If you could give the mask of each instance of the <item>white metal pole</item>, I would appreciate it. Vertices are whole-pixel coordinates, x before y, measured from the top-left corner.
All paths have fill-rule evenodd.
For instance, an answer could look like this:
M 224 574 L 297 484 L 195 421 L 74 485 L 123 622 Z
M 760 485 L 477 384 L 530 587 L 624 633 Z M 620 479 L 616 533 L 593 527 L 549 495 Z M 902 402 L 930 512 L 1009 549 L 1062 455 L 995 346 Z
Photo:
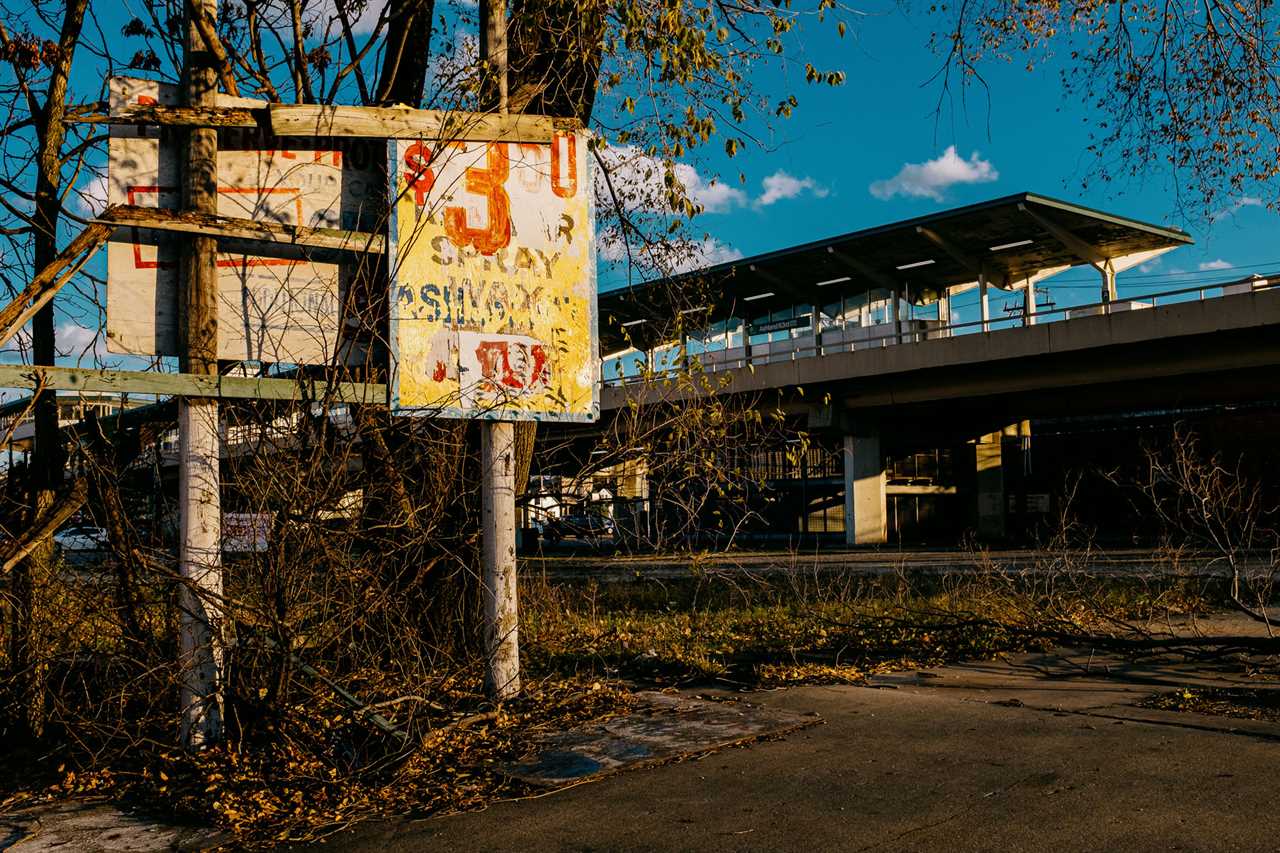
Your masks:
M 511 699 L 520 692 L 515 519 L 515 467 L 514 426 L 511 422 L 486 421 L 481 423 L 482 507 L 483 542 L 482 549 L 486 653 L 487 663 L 485 682 L 486 692 L 495 699 Z M 482 58 L 490 64 L 497 83 L 497 111 L 505 113 L 508 108 L 506 17 L 505 0 L 484 0 L 482 7 L 481 38 Z
M 197 750 L 221 738 L 221 675 L 223 664 L 223 644 L 220 604 L 223 583 L 221 561 L 218 407 L 216 402 L 183 398 L 178 409 L 179 447 L 179 504 L 180 526 L 179 567 L 181 582 L 178 596 L 181 730 L 182 742 Z
M 979 295 L 980 311 L 981 329 L 984 333 L 990 330 L 990 314 L 988 292 L 988 284 L 985 270 L 980 272 L 979 277 Z
M 504 699 L 517 695 L 520 689 L 517 580 L 515 538 L 515 468 L 514 425 L 509 422 L 482 422 L 481 436 L 483 545 L 482 549 L 486 648 L 487 652 L 486 691 L 495 698 Z

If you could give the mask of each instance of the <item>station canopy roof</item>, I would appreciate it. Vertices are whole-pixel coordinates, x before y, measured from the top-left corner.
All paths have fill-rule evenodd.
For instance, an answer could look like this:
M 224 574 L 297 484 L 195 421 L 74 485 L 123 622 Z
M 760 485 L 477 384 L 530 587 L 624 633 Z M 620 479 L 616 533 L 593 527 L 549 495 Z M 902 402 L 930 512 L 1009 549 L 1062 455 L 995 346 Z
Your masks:
M 1150 224 L 1030 193 L 1022 193 L 833 237 L 603 293 L 599 297 L 601 353 L 619 352 L 632 344 L 642 349 L 670 339 L 671 319 L 682 313 L 695 315 L 689 324 L 695 328 L 731 318 L 755 318 L 796 305 L 829 304 L 844 297 L 886 293 L 896 287 L 910 301 L 921 306 L 934 302 L 946 291 L 956 292 L 976 286 L 981 273 L 992 287 L 1016 288 L 1076 265 L 1112 266 L 1116 273 L 1168 250 L 1193 242 L 1181 229 Z

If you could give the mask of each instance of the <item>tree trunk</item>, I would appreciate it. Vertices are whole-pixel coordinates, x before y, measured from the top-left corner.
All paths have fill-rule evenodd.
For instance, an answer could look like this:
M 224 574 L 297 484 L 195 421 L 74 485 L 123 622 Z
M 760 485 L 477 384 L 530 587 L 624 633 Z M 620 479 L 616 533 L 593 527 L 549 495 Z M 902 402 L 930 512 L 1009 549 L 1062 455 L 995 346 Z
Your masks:
M 402 104 L 415 108 L 421 108 L 429 61 L 434 0 L 389 0 L 389 23 L 381 72 L 373 100 L 375 105 L 384 106 Z
M 69 75 L 75 48 L 81 33 L 87 0 L 68 0 L 55 62 L 51 69 L 45 104 L 29 103 L 37 128 L 36 186 L 33 218 L 33 271 L 43 269 L 57 257 L 57 226 L 61 211 L 61 156 L 65 133 L 63 124 Z M 39 644 L 39 597 L 53 566 L 54 546 L 50 540 L 41 546 L 17 567 L 13 581 L 16 603 L 10 663 L 21 680 L 30 732 L 38 737 L 43 731 L 45 716 L 45 669 Z M 55 492 L 62 484 L 66 452 L 60 435 L 56 392 L 39 392 L 34 409 L 34 451 L 28 471 L 30 521 L 32 525 L 54 501 Z M 48 302 L 31 321 L 34 364 L 52 366 L 55 360 L 54 301 Z
M 602 57 L 605 28 L 604 5 L 596 0 L 570 3 L 563 0 L 514 0 L 508 38 L 511 111 L 516 112 L 578 118 L 585 124 L 590 121 Z M 527 490 L 537 430 L 536 421 L 516 423 L 515 444 L 517 498 Z
M 599 0 L 572 3 L 565 0 L 513 0 L 509 38 L 512 111 L 563 117 L 577 117 L 585 124 L 591 119 L 606 31 L 605 4 Z

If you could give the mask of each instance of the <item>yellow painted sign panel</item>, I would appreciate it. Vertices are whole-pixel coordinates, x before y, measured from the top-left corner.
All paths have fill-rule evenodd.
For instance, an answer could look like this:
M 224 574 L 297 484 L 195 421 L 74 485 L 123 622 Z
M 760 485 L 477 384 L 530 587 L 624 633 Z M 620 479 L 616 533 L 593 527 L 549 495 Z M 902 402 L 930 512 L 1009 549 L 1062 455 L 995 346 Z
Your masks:
M 567 133 L 546 144 L 389 140 L 393 219 L 390 228 L 391 331 L 393 355 L 393 408 L 403 414 L 512 420 L 591 421 L 598 416 L 598 372 L 592 194 L 586 135 Z

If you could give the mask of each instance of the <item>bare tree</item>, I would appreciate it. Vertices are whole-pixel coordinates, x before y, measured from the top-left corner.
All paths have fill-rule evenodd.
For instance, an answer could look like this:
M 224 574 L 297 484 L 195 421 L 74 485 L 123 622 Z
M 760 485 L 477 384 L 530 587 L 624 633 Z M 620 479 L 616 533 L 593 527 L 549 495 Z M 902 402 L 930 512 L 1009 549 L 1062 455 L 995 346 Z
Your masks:
M 11 115 L 9 132 L 27 128 L 34 144 L 32 168 L 24 169 L 27 174 L 34 170 L 34 192 L 25 194 L 33 203 L 30 214 L 8 205 L 22 223 L 6 229 L 10 235 L 29 234 L 32 248 L 31 269 L 38 271 L 53 263 L 58 254 L 58 231 L 64 196 L 64 169 L 69 159 L 74 162 L 78 151 L 64 152 L 68 83 L 84 23 L 88 0 L 70 0 L 62 10 L 57 41 L 40 42 L 31 32 L 14 37 L 0 24 L 0 45 L 12 76 L 10 98 L 22 107 Z M 43 546 L 20 564 L 13 576 L 14 600 L 10 655 L 14 670 L 23 674 L 28 708 L 27 723 L 37 735 L 42 729 L 44 716 L 43 670 L 33 646 L 39 642 L 33 618 L 39 597 L 38 588 L 47 581 L 52 561 L 51 547 Z M 63 487 L 64 451 L 59 429 L 57 403 L 54 393 L 45 390 L 34 395 L 35 453 L 27 468 L 28 524 L 35 526 L 54 503 L 54 494 Z M 41 366 L 55 364 L 55 306 L 50 302 L 34 315 L 31 334 L 33 363 Z
M 1097 156 L 1090 177 L 1103 183 L 1167 168 L 1175 178 L 1180 201 L 1191 213 L 1215 219 L 1243 204 L 1263 202 L 1274 209 L 1280 202 L 1280 138 L 1276 124 L 1280 109 L 1280 42 L 1274 5 L 1268 2 L 1222 2 L 1215 0 L 1112 2 L 1105 0 L 1034 0 L 1013 4 L 992 0 L 959 0 L 930 7 L 945 23 L 932 40 L 942 57 L 940 109 L 953 91 L 987 86 L 983 70 L 992 63 L 1016 60 L 1029 68 L 1058 67 L 1066 98 L 1082 102 L 1092 129 L 1090 151 Z
M 1169 547 L 1179 554 L 1190 552 L 1191 558 L 1207 553 L 1207 560 L 1201 557 L 1211 575 L 1223 574 L 1227 581 L 1226 599 L 1233 608 L 1265 626 L 1269 637 L 1274 635 L 1275 616 L 1271 602 L 1280 568 L 1280 536 L 1278 508 L 1263 483 L 1245 473 L 1243 456 L 1230 465 L 1218 454 L 1206 455 L 1195 435 L 1179 425 L 1167 447 L 1146 450 L 1142 474 L 1131 483 L 1143 498 L 1140 504 L 1150 510 L 1160 522 Z

